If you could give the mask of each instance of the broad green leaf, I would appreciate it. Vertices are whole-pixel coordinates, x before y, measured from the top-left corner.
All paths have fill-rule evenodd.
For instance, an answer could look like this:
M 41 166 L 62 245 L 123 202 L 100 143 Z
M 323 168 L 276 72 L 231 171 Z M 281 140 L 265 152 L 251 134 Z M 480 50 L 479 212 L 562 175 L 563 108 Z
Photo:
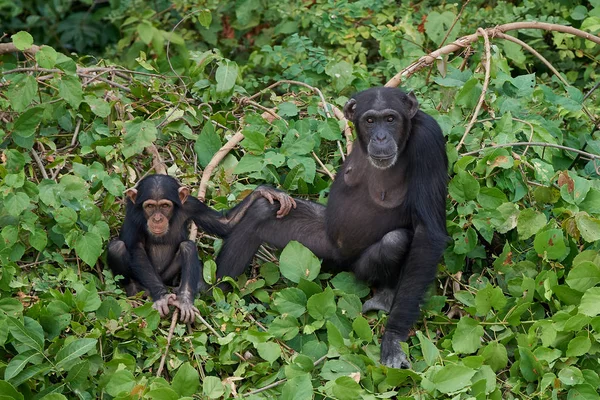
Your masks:
M 574 266 L 569 272 L 566 281 L 569 287 L 578 291 L 583 292 L 599 283 L 600 283 L 600 266 L 597 265 L 590 261 L 585 261 Z
M 303 315 L 306 311 L 307 298 L 304 292 L 297 288 L 286 288 L 274 294 L 272 307 L 283 315 L 290 315 L 297 318 Z
M 350 85 L 354 79 L 353 70 L 354 65 L 342 60 L 337 62 L 330 62 L 325 68 L 325 73 L 332 79 L 330 79 L 336 92 L 340 92 Z
M 550 229 L 537 233 L 534 240 L 534 247 L 537 253 L 542 257 L 547 257 L 548 259 L 555 260 L 560 259 L 567 255 L 568 251 L 563 236 L 563 231 L 560 229 Z
M 366 296 L 369 294 L 370 290 L 369 286 L 362 281 L 358 280 L 353 273 L 347 272 L 341 272 L 331 279 L 330 282 L 333 286 L 335 290 L 339 290 L 345 294 L 353 294 L 361 298 Z
M 106 393 L 114 397 L 118 396 L 120 394 L 129 394 L 135 385 L 135 379 L 132 373 L 129 370 L 123 369 L 115 372 L 111 375 L 109 380 L 105 388 Z
M 465 202 L 469 200 L 474 200 L 477 196 L 479 194 L 480 186 L 476 179 L 472 175 L 467 172 L 463 171 L 459 171 L 452 179 L 449 184 L 449 192 L 452 197 L 458 202 Z
M 207 166 L 216 152 L 220 149 L 222 145 L 221 140 L 212 123 L 206 122 L 194 146 L 198 159 L 198 161 L 203 168 Z
M 591 217 L 585 213 L 578 213 L 575 218 L 576 223 L 581 235 L 585 241 L 591 243 L 596 242 L 600 240 L 600 219 L 595 218 Z
M 288 380 L 283 386 L 281 396 L 278 398 L 281 400 L 309 400 L 313 399 L 313 388 L 310 374 L 305 373 Z
M 436 11 L 432 11 L 427 14 L 427 18 L 424 25 L 427 36 L 437 45 L 440 46 L 447 35 L 446 44 L 455 40 L 460 29 L 461 25 L 460 22 L 455 21 L 456 15 L 449 11 L 444 11 L 442 14 Z M 451 27 L 452 31 L 448 34 Z
M 581 370 L 574 366 L 566 366 L 559 371 L 558 376 L 559 380 L 564 384 L 568 386 L 578 385 L 584 383 L 584 378 Z
M 17 375 L 29 364 L 40 363 L 43 359 L 43 355 L 36 350 L 30 350 L 23 353 L 15 355 L 8 364 L 4 372 L 4 379 L 10 380 Z
M 281 348 L 277 343 L 273 342 L 266 342 L 264 343 L 257 343 L 255 346 L 257 350 L 260 357 L 271 364 L 278 359 L 281 355 Z
M 505 194 L 499 189 L 495 187 L 490 188 L 488 187 L 481 187 L 479 192 L 477 195 L 477 201 L 480 205 L 486 209 L 494 210 L 504 203 L 509 202 Z
M 32 47 L 33 43 L 33 39 L 32 35 L 27 32 L 23 31 L 19 31 L 11 36 L 12 41 L 16 48 L 21 51 L 26 50 Z
M 359 384 L 352 377 L 348 376 L 343 376 L 336 379 L 332 388 L 333 393 L 337 399 L 354 399 L 361 398 L 360 395 L 363 390 Z
M 359 338 L 366 342 L 370 342 L 373 337 L 373 333 L 369 324 L 367 320 L 361 316 L 357 316 L 352 323 L 353 331 L 357 334 Z
M 476 371 L 467 367 L 458 365 L 449 364 L 435 371 L 429 379 L 433 384 L 435 388 L 442 393 L 449 393 L 457 391 L 464 388 L 469 384 L 472 377 Z
M 155 28 L 152 26 L 150 22 L 146 21 L 141 21 L 143 22 L 138 25 L 137 26 L 137 32 L 139 35 L 141 40 L 146 44 L 150 44 L 152 40 L 154 33 Z
M 355 364 L 342 359 L 336 360 L 330 360 L 326 361 L 320 373 L 321 377 L 326 380 L 334 380 L 342 376 L 347 376 L 353 373 L 360 372 L 359 367 Z
M 471 354 L 478 350 L 481 346 L 481 338 L 484 333 L 483 327 L 474 319 L 467 317 L 462 317 L 458 323 L 452 339 L 452 346 L 455 352 L 463 354 Z
M 16 400 L 23 400 L 24 396 L 19 392 L 9 383 L 3 380 L 0 380 L 0 399 L 5 400 L 13 399 Z
M 10 332 L 18 344 L 24 345 L 39 352 L 43 352 L 44 340 L 44 333 L 40 324 L 36 321 L 28 317 L 24 317 L 24 323 L 15 318 L 8 317 Z
M 59 209 L 54 213 L 54 219 L 60 226 L 64 228 L 68 228 L 73 226 L 77 223 L 78 217 L 76 211 L 71 208 L 63 207 Z
M 508 360 L 507 352 L 506 348 L 503 344 L 496 341 L 489 342 L 482 350 L 481 353 L 485 360 L 485 363 L 491 367 L 494 372 L 498 372 L 498 371 L 503 369 L 507 366 Z
M 56 356 L 56 367 L 58 368 L 63 367 L 94 348 L 97 343 L 97 339 L 89 338 L 84 338 L 80 339 L 77 339 L 63 346 L 58 352 Z
M 286 341 L 290 340 L 297 336 L 299 332 L 299 324 L 296 318 L 289 316 L 276 317 L 270 324 L 268 331 L 269 333 L 278 338 Z
M 507 301 L 500 287 L 495 287 L 489 284 L 485 288 L 478 291 L 475 297 L 475 303 L 478 316 L 485 316 L 493 308 L 497 311 L 501 311 L 505 305 Z
M 58 55 L 56 51 L 51 47 L 46 45 L 42 45 L 40 49 L 35 55 L 36 60 L 40 66 L 40 67 L 50 69 L 54 67 L 56 63 Z
M 466 231 L 459 231 L 453 235 L 454 245 L 454 252 L 457 254 L 466 254 L 473 250 L 476 246 L 478 242 L 477 238 L 477 234 L 474 229 L 469 227 Z
M 311 316 L 317 320 L 325 320 L 331 317 L 335 314 L 337 308 L 335 302 L 333 290 L 328 286 L 322 293 L 316 294 L 310 297 L 307 302 L 307 308 L 308 312 Z
M 530 350 L 524 347 L 519 346 L 520 364 L 520 370 L 524 378 L 529 382 L 533 382 L 539 379 L 542 375 L 544 371 L 541 364 Z
M 192 396 L 197 392 L 200 383 L 198 371 L 188 362 L 184 362 L 178 369 L 174 377 L 171 385 L 174 390 L 181 396 Z
M 579 312 L 585 315 L 589 316 L 594 317 L 600 314 L 600 287 L 594 287 L 587 289 L 582 298 L 579 307 Z
M 81 83 L 79 79 L 73 76 L 66 75 L 62 75 L 58 80 L 57 84 L 59 92 L 60 97 L 63 99 L 75 110 L 79 108 L 79 106 L 83 100 L 83 92 Z
M 290 102 L 283 102 L 278 105 L 277 114 L 283 117 L 292 117 L 297 116 L 299 112 L 298 108 L 294 103 Z
M 75 303 L 78 309 L 84 312 L 91 312 L 95 311 L 100 307 L 102 303 L 98 294 L 97 289 L 93 282 L 88 283 L 90 284 L 84 285 L 78 281 L 73 285 L 76 292 Z
M 266 140 L 265 133 L 257 130 L 252 130 L 248 129 L 243 131 L 244 139 L 241 143 L 242 147 L 249 152 L 253 154 L 259 155 L 264 153 L 266 144 Z
M 282 275 L 293 282 L 298 283 L 302 279 L 312 281 L 317 277 L 320 271 L 320 263 L 317 257 L 307 248 L 300 243 L 295 241 L 290 241 L 281 253 L 280 260 L 280 269 Z
M 85 101 L 89 106 L 92 112 L 96 115 L 101 118 L 105 118 L 110 115 L 111 109 L 110 104 L 102 99 L 91 96 L 85 96 Z
M 539 212 L 529 208 L 520 211 L 518 216 L 517 223 L 517 230 L 519 234 L 519 239 L 524 240 L 534 235 L 547 224 L 547 220 L 545 215 Z
M 583 355 L 587 353 L 590 349 L 592 344 L 590 340 L 587 336 L 577 336 L 570 341 L 566 352 L 566 357 L 578 357 Z
M 211 24 L 212 20 L 212 15 L 210 11 L 211 10 L 205 9 L 200 12 L 198 16 L 198 20 L 203 27 L 205 28 L 209 28 Z
M 7 91 L 7 96 L 14 111 L 20 113 L 26 110 L 35 97 L 38 91 L 38 84 L 36 79 L 31 75 L 25 74 L 23 75 L 16 75 L 13 80 Z
M 156 140 L 157 132 L 155 124 L 151 121 L 143 121 L 139 118 L 133 119 L 135 120 L 125 122 L 125 127 L 126 133 L 123 139 L 125 145 L 122 150 L 123 155 L 127 158 L 140 153 L 148 146 Z
M 219 94 L 226 94 L 232 90 L 235 85 L 238 75 L 238 67 L 236 63 L 228 60 L 224 60 L 220 62 L 215 74 L 215 78 L 217 82 L 216 91 Z
M 259 156 L 252 155 L 252 154 L 247 153 L 240 159 L 239 163 L 235 166 L 234 171 L 235 174 L 244 174 L 252 172 L 261 171 L 263 170 L 263 157 Z
M 591 181 L 588 180 L 577 175 L 573 172 L 569 171 L 568 173 L 561 173 L 559 180 L 559 185 L 561 185 L 561 178 L 564 182 L 560 188 L 561 197 L 568 203 L 576 205 L 580 204 L 586 197 L 591 187 Z
M 34 135 L 40 122 L 42 118 L 43 112 L 42 108 L 38 107 L 34 107 L 29 109 L 28 109 L 19 116 L 15 122 L 13 128 L 13 135 L 16 135 L 22 138 L 28 138 Z
M 221 397 L 225 392 L 225 388 L 219 378 L 214 376 L 206 376 L 202 383 L 202 393 L 206 396 L 211 399 L 216 399 Z
M 417 331 L 416 334 L 419 340 L 421 346 L 421 350 L 423 354 L 423 357 L 428 366 L 432 366 L 437 362 L 440 355 L 438 350 L 434 343 L 420 331 Z
M 577 385 L 570 389 L 568 393 L 567 400 L 596 400 L 600 399 L 600 395 L 597 390 L 593 385 L 587 384 L 580 384 L 582 385 Z
M 284 138 L 282 145 L 280 149 L 281 154 L 288 156 L 299 155 L 304 155 L 309 153 L 314 149 L 315 143 L 313 136 L 310 134 L 306 134 L 296 137 L 297 131 L 291 129 Z
M 80 234 L 75 243 L 74 247 L 77 254 L 84 262 L 90 266 L 94 266 L 96 262 L 102 253 L 103 249 L 103 242 L 101 237 L 97 234 L 93 232 L 89 232 Z

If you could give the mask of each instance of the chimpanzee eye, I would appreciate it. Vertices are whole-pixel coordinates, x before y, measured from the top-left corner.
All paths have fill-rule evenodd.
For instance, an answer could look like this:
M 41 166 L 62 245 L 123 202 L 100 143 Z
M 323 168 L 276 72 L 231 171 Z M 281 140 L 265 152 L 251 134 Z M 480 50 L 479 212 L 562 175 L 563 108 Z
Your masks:
M 367 123 L 369 123 L 369 124 L 374 122 L 373 118 L 367 118 Z
M 170 207 L 170 205 L 165 203 L 166 204 L 162 204 L 161 207 L 163 209 L 169 209 Z
M 153 204 L 146 204 L 144 207 L 147 209 L 152 210 L 150 209 L 154 209 L 155 205 Z
M 392 116 L 388 116 L 387 119 L 388 122 L 392 122 L 394 121 L 394 117 Z

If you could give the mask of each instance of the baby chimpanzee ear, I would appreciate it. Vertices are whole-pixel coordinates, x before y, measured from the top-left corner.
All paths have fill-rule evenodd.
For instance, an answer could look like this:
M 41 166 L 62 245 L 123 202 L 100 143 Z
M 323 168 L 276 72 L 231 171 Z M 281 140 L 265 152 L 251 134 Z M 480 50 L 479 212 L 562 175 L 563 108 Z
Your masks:
M 181 202 L 181 204 L 184 204 L 190 194 L 190 191 L 188 187 L 184 186 L 183 186 L 178 189 L 179 198 Z

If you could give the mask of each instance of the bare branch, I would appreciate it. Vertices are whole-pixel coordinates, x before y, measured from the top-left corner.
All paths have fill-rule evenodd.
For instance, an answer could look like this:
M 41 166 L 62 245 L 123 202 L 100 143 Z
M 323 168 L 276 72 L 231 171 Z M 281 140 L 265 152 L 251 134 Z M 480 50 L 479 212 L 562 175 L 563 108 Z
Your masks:
M 173 313 L 171 324 L 167 338 L 167 344 L 164 352 L 162 356 L 156 376 L 159 377 L 161 376 L 163 371 L 166 359 L 175 328 L 179 314 L 179 309 L 176 307 Z
M 0 55 L 8 53 L 17 52 L 22 52 L 27 53 L 33 55 L 39 51 L 40 47 L 36 45 L 33 45 L 28 49 L 22 51 L 16 48 L 14 44 L 12 43 L 0 43 Z

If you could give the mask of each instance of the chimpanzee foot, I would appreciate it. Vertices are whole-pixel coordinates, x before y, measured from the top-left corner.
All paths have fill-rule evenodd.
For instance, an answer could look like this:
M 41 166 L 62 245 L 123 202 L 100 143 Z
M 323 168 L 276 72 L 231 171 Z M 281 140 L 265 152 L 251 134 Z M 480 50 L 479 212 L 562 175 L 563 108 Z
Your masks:
M 198 313 L 199 315 L 199 310 L 194 306 L 192 301 L 183 297 L 180 299 L 174 297 L 172 301 L 168 304 L 176 306 L 180 312 L 180 321 L 189 324 L 195 322 L 195 314 Z
M 154 303 L 152 307 L 158 311 L 162 319 L 163 318 L 165 317 L 169 314 L 170 310 L 169 305 L 171 305 L 171 302 L 175 300 L 176 298 L 175 294 L 170 293 L 172 294 L 166 294 L 164 295 L 156 301 Z
M 277 213 L 277 218 L 282 218 L 290 212 L 292 208 L 296 209 L 296 203 L 294 199 L 290 196 L 284 192 L 278 190 L 267 186 L 259 186 L 256 190 L 260 195 L 268 200 L 270 204 L 274 204 L 274 200 L 279 201 L 280 207 Z
M 391 331 L 386 331 L 383 336 L 381 347 L 381 364 L 385 365 L 392 368 L 405 369 L 411 369 L 411 364 L 406 355 L 403 351 L 400 345 L 400 341 L 404 341 L 406 338 L 399 334 Z
M 376 311 L 380 310 L 389 313 L 391 308 L 394 297 L 394 290 L 390 288 L 382 288 L 377 290 L 372 297 L 365 302 L 362 308 L 362 313 L 364 314 L 370 311 Z

